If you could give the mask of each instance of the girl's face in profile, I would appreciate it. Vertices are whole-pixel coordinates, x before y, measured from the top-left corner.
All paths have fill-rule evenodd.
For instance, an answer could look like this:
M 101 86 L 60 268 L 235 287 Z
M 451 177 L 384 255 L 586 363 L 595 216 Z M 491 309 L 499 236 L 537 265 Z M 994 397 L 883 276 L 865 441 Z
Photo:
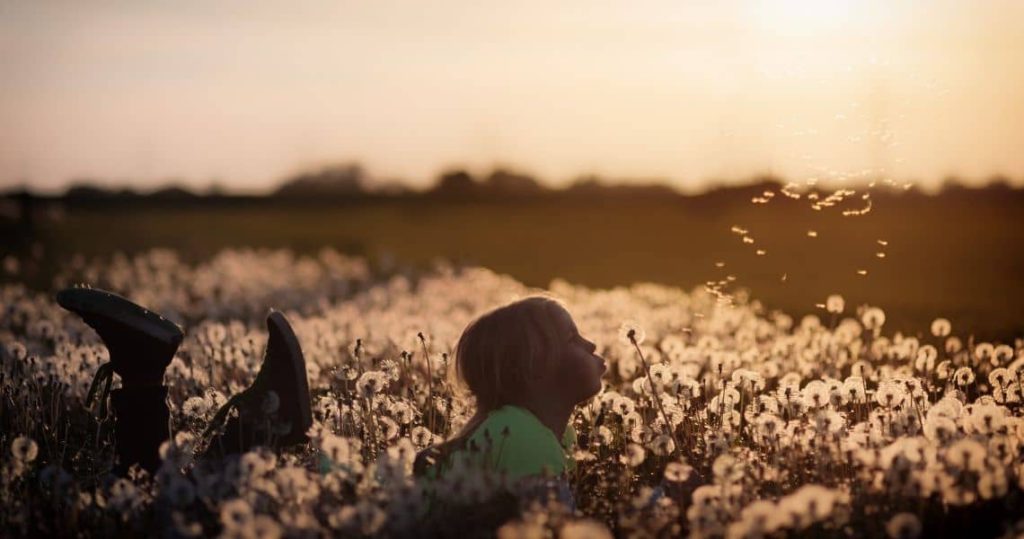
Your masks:
M 570 396 L 574 404 L 584 402 L 598 393 L 601 388 L 601 379 L 607 368 L 605 360 L 594 353 L 597 347 L 594 343 L 581 336 L 571 316 L 566 310 L 559 308 L 556 316 L 559 335 L 564 341 L 564 355 L 558 363 L 550 380 L 552 384 L 550 390 Z

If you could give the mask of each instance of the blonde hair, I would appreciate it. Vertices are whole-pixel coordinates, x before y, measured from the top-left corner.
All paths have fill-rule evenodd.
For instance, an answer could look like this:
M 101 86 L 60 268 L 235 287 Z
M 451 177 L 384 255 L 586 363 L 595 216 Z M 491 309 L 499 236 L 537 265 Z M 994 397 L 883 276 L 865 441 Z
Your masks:
M 487 417 L 490 412 L 505 405 L 518 403 L 527 393 L 532 382 L 541 376 L 556 363 L 563 353 L 566 340 L 559 330 L 557 313 L 565 308 L 557 301 L 547 296 L 531 296 L 491 310 L 480 316 L 468 325 L 460 337 L 455 350 L 456 374 L 459 382 L 476 398 L 477 410 L 457 434 L 433 449 L 444 457 L 454 449 L 461 446 Z

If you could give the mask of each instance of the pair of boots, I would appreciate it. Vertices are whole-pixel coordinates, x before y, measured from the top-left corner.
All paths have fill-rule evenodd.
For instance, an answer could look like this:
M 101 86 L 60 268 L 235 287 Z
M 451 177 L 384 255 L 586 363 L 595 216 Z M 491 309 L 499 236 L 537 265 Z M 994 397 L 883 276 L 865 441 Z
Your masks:
M 115 472 L 123 476 L 134 463 L 153 474 L 160 466 L 159 447 L 170 437 L 168 408 L 166 404 L 167 388 L 163 384 L 163 375 L 183 338 L 182 332 L 175 324 L 121 296 L 103 290 L 83 287 L 60 290 L 56 298 L 59 305 L 81 317 L 85 323 L 95 330 L 109 351 L 110 361 L 99 368 L 88 392 L 88 403 L 98 396 L 101 409 L 105 409 L 108 392 L 114 413 L 115 448 L 118 459 Z M 204 438 L 224 427 L 209 443 L 206 455 L 220 455 L 243 452 L 256 445 L 268 445 L 278 448 L 307 443 L 306 432 L 312 424 L 311 405 L 304 359 L 298 340 L 283 314 L 272 310 L 266 319 L 268 340 L 261 368 L 252 386 L 233 396 L 217 412 L 206 430 Z M 113 374 L 121 376 L 121 389 L 110 391 Z M 228 417 L 232 407 L 238 410 L 238 416 Z

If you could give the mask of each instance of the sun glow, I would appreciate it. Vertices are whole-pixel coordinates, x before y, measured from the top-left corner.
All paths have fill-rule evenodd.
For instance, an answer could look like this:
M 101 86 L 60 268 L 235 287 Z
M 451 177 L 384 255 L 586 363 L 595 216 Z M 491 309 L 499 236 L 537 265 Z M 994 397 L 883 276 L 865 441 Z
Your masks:
M 703 190 L 718 178 L 738 181 L 767 171 L 796 180 L 850 176 L 883 166 L 894 179 L 914 178 L 934 189 L 950 174 L 981 183 L 997 172 L 1020 182 L 1024 175 L 1020 118 L 1024 116 L 1024 70 L 1015 51 L 1024 50 L 1024 1 L 938 2 L 931 0 L 756 0 L 608 2 L 577 0 L 491 4 L 466 0 L 375 2 L 307 1 L 302 9 L 264 0 L 247 16 L 197 0 L 163 3 L 105 3 L 103 8 L 56 0 L 52 2 L 6 2 L 0 12 L 0 188 L 23 184 L 57 193 L 79 177 L 152 188 L 174 177 L 200 190 L 220 181 L 229 189 L 265 191 L 287 176 L 341 162 L 360 161 L 372 175 L 426 188 L 445 167 L 460 166 L 485 174 L 498 164 L 522 169 L 553 185 L 565 185 L 581 173 L 623 178 L 662 178 L 685 190 Z
M 752 6 L 751 14 L 757 27 L 767 32 L 779 35 L 812 35 L 849 28 L 854 23 L 862 16 L 869 3 L 865 2 L 859 4 L 850 0 L 756 0 Z

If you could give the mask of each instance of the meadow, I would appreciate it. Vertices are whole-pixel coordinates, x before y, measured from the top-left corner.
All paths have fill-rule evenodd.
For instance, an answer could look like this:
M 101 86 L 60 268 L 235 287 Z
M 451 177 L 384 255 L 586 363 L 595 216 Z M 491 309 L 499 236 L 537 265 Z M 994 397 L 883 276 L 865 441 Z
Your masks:
M 823 207 L 754 187 L 693 197 L 607 197 L 465 200 L 406 198 L 315 201 L 233 197 L 170 201 L 53 200 L 30 229 L 6 220 L 0 305 L 0 451 L 0 528 L 5 536 L 320 537 L 672 537 L 1012 537 L 1024 532 L 1024 414 L 1021 407 L 1024 360 L 1024 227 L 1019 226 L 1024 194 L 1013 190 L 954 190 L 937 196 L 877 190 L 865 212 L 863 195 L 822 196 Z M 452 351 L 462 330 L 475 316 L 513 299 L 540 292 L 561 300 L 610 366 L 601 393 L 576 410 L 571 499 L 507 498 L 500 479 L 485 473 L 453 474 L 431 484 L 411 474 L 415 453 L 454 434 L 473 412 L 474 403 L 454 378 Z M 85 401 L 90 381 L 108 355 L 93 331 L 55 304 L 53 291 L 76 282 L 113 290 L 169 317 L 187 334 L 166 375 L 173 436 L 157 474 L 113 475 L 113 421 Z M 263 318 L 270 307 L 284 311 L 296 329 L 306 357 L 315 421 L 309 444 L 283 453 L 260 449 L 222 460 L 201 459 L 204 429 L 219 405 L 253 381 L 266 341 Z
M 1022 378 L 1024 339 L 997 342 L 969 339 L 948 319 L 936 316 L 918 337 L 891 331 L 886 309 L 828 296 L 821 315 L 789 316 L 738 294 L 729 301 L 701 286 L 685 289 L 652 284 L 596 289 L 557 279 L 542 291 L 487 269 L 436 262 L 422 269 L 383 269 L 328 248 L 303 256 L 284 250 L 229 249 L 191 263 L 175 250 L 159 248 L 134 255 L 70 259 L 55 274 L 57 282 L 86 282 L 122 293 L 183 326 L 186 338 L 167 374 L 173 438 L 162 449 L 163 465 L 154 476 L 136 472 L 123 479 L 112 475 L 111 421 L 84 405 L 85 391 L 107 352 L 88 327 L 56 305 L 51 294 L 11 282 L 2 287 L 0 439 L 4 454 L 0 476 L 0 525 L 7 536 L 319 537 L 417 536 L 582 537 L 958 537 L 1012 537 L 1024 531 Z M 501 490 L 482 474 L 453 474 L 431 485 L 411 475 L 414 452 L 453 433 L 473 411 L 473 403 L 451 379 L 451 350 L 464 326 L 479 313 L 517 297 L 541 292 L 561 299 L 610 365 L 602 391 L 571 417 L 578 434 L 571 483 L 576 508 L 552 500 L 524 502 L 505 523 L 488 521 L 472 508 Z M 270 305 L 286 312 L 302 342 L 314 404 L 312 442 L 298 449 L 277 453 L 259 449 L 215 463 L 194 457 L 204 444 L 200 433 L 218 405 L 252 381 L 266 340 L 262 319 Z M 433 497 L 439 491 L 450 497 L 444 512 Z

